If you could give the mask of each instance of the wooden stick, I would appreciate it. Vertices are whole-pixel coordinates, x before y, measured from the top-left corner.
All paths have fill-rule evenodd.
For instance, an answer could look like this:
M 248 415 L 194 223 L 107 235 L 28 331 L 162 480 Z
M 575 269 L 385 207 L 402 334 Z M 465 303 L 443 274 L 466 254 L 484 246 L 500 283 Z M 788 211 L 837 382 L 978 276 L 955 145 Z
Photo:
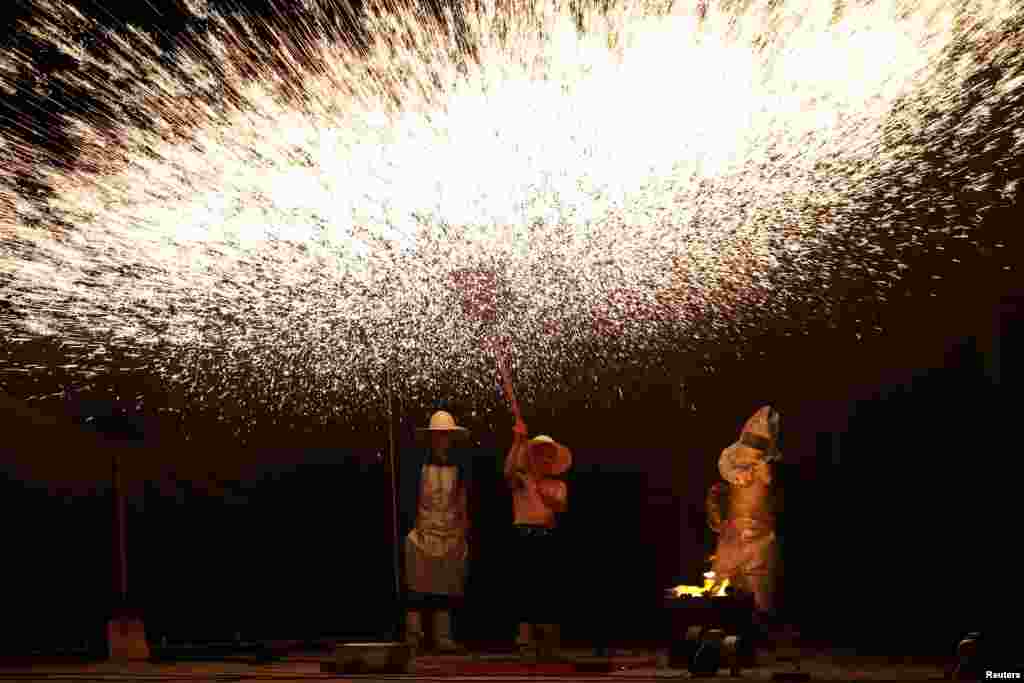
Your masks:
M 498 369 L 502 379 L 505 396 L 510 404 L 512 412 L 516 419 L 521 421 L 521 414 L 514 392 L 512 384 L 504 358 L 500 351 L 495 346 L 495 353 L 497 361 Z

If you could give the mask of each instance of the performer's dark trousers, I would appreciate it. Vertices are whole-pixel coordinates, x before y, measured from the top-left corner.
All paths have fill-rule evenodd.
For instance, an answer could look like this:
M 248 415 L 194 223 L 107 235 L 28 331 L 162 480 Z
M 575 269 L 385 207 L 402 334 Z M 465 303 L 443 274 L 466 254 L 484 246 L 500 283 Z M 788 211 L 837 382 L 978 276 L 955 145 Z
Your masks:
M 540 624 L 559 624 L 562 617 L 561 601 L 564 576 L 562 557 L 562 546 L 557 529 L 538 526 L 517 524 L 514 529 L 508 566 L 509 593 L 514 614 L 519 623 Z

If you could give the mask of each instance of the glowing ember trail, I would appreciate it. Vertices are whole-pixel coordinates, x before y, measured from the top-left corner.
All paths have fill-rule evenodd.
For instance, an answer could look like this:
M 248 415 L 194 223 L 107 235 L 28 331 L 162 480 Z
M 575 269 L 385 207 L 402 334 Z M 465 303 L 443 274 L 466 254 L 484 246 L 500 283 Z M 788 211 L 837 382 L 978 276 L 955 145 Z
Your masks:
M 749 2 L 743 11 L 712 3 L 703 15 L 680 1 L 667 13 L 641 3 L 577 17 L 560 3 L 477 4 L 464 15 L 439 21 L 418 6 L 371 6 L 358 17 L 328 0 L 305 2 L 301 16 L 261 27 L 254 18 L 232 17 L 192 0 L 205 29 L 189 29 L 167 53 L 146 32 L 107 29 L 62 4 L 43 2 L 22 28 L 70 56 L 79 67 L 55 74 L 39 88 L 86 93 L 103 107 L 63 113 L 77 159 L 70 166 L 10 136 L 0 139 L 0 281 L 7 291 L 0 332 L 10 343 L 54 336 L 81 358 L 73 369 L 83 386 L 113 362 L 113 352 L 145 359 L 167 382 L 203 387 L 212 403 L 227 393 L 244 394 L 252 414 L 268 409 L 329 418 L 377 399 L 370 379 L 389 363 L 416 397 L 444 382 L 479 404 L 495 398 L 487 340 L 499 337 L 519 364 L 515 386 L 525 399 L 572 368 L 594 367 L 603 360 L 650 363 L 695 339 L 728 339 L 786 316 L 787 308 L 838 275 L 870 264 L 879 296 L 904 267 L 898 249 L 878 247 L 857 209 L 899 176 L 905 184 L 884 222 L 912 242 L 938 230 L 948 239 L 970 233 L 970 225 L 952 217 L 942 225 L 919 226 L 908 207 L 954 201 L 914 182 L 923 172 L 957 172 L 961 186 L 996 190 L 990 169 L 975 169 L 949 140 L 984 124 L 983 112 L 1021 93 L 1022 39 L 1007 28 L 1020 20 L 1011 0 L 937 0 L 848 3 L 841 11 L 822 1 Z M 0 85 L 9 92 L 29 56 L 9 51 L 0 58 Z M 1019 115 L 998 125 L 1017 142 L 1000 154 L 1020 154 L 1024 133 Z M 14 177 L 30 177 L 53 189 L 52 196 L 27 196 Z M 979 89 L 971 79 L 994 63 L 1003 75 Z M 370 44 L 353 48 L 348 20 L 361 22 Z M 952 115 L 968 96 L 976 98 L 973 118 Z M 103 38 L 92 45 L 68 41 L 87 32 Z

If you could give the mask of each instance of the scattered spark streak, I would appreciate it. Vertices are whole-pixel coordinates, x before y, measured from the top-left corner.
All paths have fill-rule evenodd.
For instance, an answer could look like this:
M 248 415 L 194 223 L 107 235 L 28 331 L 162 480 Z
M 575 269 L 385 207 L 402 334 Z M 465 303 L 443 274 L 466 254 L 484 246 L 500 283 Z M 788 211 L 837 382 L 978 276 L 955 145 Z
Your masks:
M 56 1 L 38 1 L 39 13 L 20 27 L 74 59 L 79 67 L 49 76 L 47 92 L 83 92 L 102 106 L 62 114 L 77 160 L 70 166 L 6 133 L 0 140 L 0 276 L 7 292 L 0 327 L 8 341 L 55 337 L 79 355 L 66 368 L 90 377 L 131 357 L 220 410 L 235 395 L 244 414 L 259 410 L 330 418 L 379 398 L 381 369 L 391 368 L 415 400 L 443 385 L 478 403 L 493 394 L 487 344 L 498 339 L 516 364 L 517 387 L 528 402 L 538 387 L 586 376 L 594 358 L 624 366 L 658 362 L 659 355 L 698 339 L 727 341 L 785 316 L 788 307 L 840 275 L 867 268 L 895 279 L 905 266 L 877 243 L 858 209 L 900 177 L 886 222 L 901 234 L 932 232 L 913 217 L 952 202 L 921 183 L 924 172 L 957 176 L 959 186 L 1015 196 L 1017 183 L 969 166 L 969 147 L 948 142 L 987 126 L 995 107 L 1021 95 L 1022 44 L 1006 27 L 1019 18 L 1011 0 L 879 0 L 838 11 L 818 0 L 750 3 L 741 11 L 703 2 L 700 13 L 675 4 L 670 12 L 640 2 L 577 17 L 562 3 L 477 4 L 461 18 L 434 19 L 419 5 L 371 4 L 359 17 L 328 0 L 308 0 L 287 29 L 220 12 L 211 3 L 189 0 L 188 7 L 207 29 L 189 29 L 169 51 L 141 30 L 114 31 Z M 12 93 L 29 56 L 12 50 L 0 55 L 0 88 Z M 1024 138 L 1019 114 L 998 124 L 1017 141 L 1001 155 L 1020 154 Z M 53 190 L 48 196 L 26 196 L 14 178 L 30 177 Z M 356 48 L 346 37 L 348 20 L 361 22 L 369 45 Z M 103 36 L 104 49 L 68 38 L 88 31 Z M 1004 75 L 978 86 L 976 76 L 995 63 Z M 969 117 L 956 114 L 973 97 Z

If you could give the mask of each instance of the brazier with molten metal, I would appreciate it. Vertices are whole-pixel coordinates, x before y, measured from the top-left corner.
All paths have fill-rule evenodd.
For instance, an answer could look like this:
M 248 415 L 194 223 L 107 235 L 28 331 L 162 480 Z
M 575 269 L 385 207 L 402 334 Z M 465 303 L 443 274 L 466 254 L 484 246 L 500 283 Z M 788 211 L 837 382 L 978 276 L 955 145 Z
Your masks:
M 694 656 L 708 633 L 718 630 L 729 636 L 746 636 L 752 632 L 754 605 L 752 596 L 730 593 L 720 596 L 700 595 L 683 595 L 679 597 L 666 597 L 665 602 L 670 630 L 669 643 L 669 663 L 670 668 L 689 669 L 692 665 Z M 730 668 L 753 666 L 753 652 L 739 652 L 734 655 L 735 662 L 730 663 Z

